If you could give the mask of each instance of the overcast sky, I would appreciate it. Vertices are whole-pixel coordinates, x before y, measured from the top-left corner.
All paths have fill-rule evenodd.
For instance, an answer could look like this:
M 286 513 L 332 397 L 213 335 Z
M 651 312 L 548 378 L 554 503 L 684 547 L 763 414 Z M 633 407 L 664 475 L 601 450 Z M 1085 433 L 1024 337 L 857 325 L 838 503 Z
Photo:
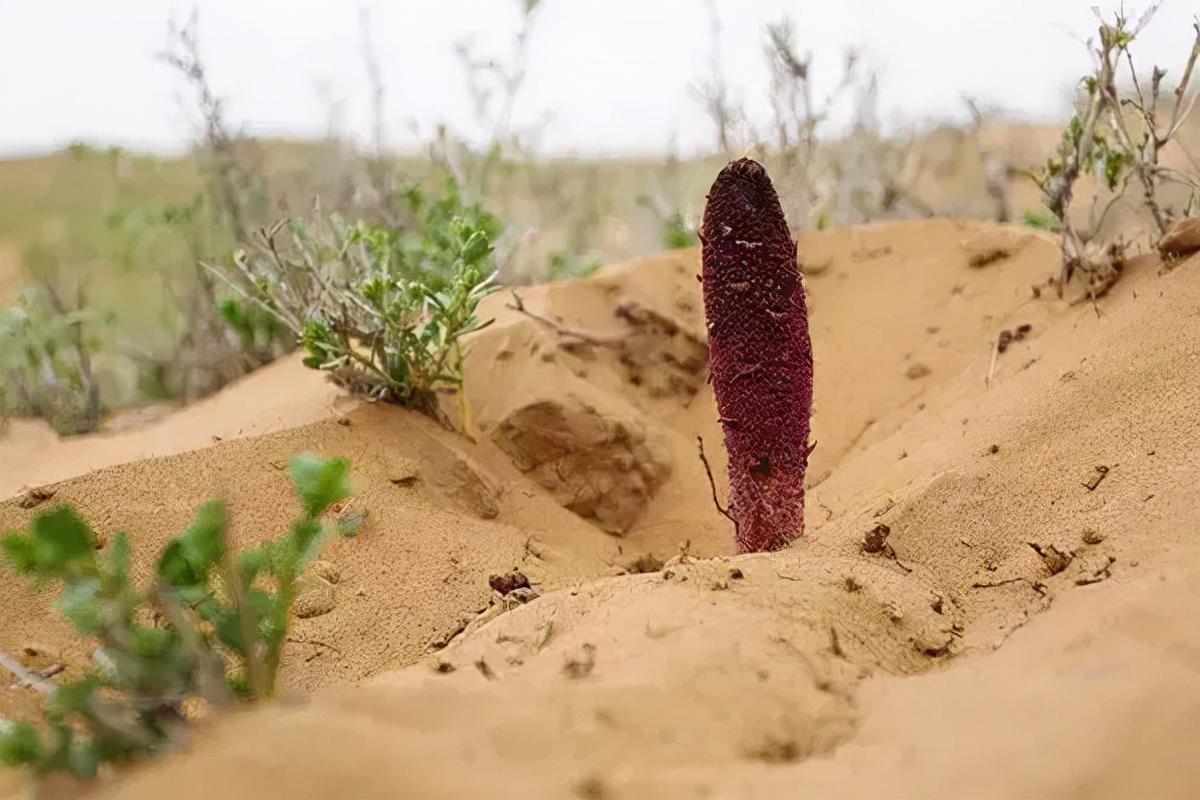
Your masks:
M 370 129 L 370 93 L 362 57 L 361 10 L 367 10 L 386 89 L 387 137 L 392 146 L 407 149 L 442 123 L 473 139 L 486 135 L 476 119 L 454 45 L 472 36 L 476 53 L 509 62 L 522 20 L 523 0 L 199 0 L 201 50 L 215 91 L 226 98 L 232 121 L 254 135 L 317 136 L 330 128 L 365 141 Z M 860 47 L 879 74 L 879 97 L 883 121 L 965 119 L 964 94 L 1027 117 L 1062 122 L 1070 85 L 1090 64 L 1082 40 L 1094 34 L 1093 0 L 714 0 L 721 27 L 720 62 L 733 95 L 754 114 L 766 108 L 767 73 L 762 53 L 765 24 L 790 14 L 800 50 L 812 50 L 814 79 L 819 93 L 836 80 L 845 47 Z M 546 119 L 540 143 L 545 152 L 592 154 L 661 152 L 672 143 L 683 156 L 712 147 L 713 130 L 692 88 L 709 72 L 713 55 L 709 6 L 701 0 L 541 0 L 530 31 L 527 78 L 513 113 L 518 128 Z M 153 56 L 166 45 L 169 17 L 185 20 L 194 3 L 167 0 L 0 0 L 0 155 L 32 154 L 59 148 L 76 139 L 143 150 L 178 151 L 193 134 L 193 120 L 181 102 L 181 78 Z M 1165 0 L 1133 53 L 1148 70 L 1154 60 L 1178 75 L 1191 44 L 1194 0 Z M 1135 18 L 1148 3 L 1129 2 L 1126 7 Z M 1099 2 L 1102 11 L 1116 9 L 1117 3 Z

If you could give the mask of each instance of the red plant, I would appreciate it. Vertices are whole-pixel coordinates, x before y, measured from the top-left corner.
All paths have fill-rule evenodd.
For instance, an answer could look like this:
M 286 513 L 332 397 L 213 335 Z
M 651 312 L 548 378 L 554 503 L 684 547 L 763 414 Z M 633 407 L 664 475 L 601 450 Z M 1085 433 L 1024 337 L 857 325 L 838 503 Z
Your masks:
M 702 281 L 709 339 L 709 370 L 727 450 L 730 485 L 729 515 L 734 522 L 741 552 L 779 550 L 803 533 L 804 488 L 813 393 L 813 363 L 804 290 L 797 264 L 796 251 L 776 192 L 763 165 L 745 158 L 727 164 L 710 189 L 700 233 L 703 265 Z

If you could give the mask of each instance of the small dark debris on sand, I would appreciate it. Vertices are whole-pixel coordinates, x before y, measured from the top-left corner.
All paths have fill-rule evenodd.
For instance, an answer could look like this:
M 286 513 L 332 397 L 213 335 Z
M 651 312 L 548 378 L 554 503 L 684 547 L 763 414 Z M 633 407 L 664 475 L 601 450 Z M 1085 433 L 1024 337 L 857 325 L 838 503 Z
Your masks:
M 997 349 L 999 353 L 1004 353 L 1012 342 L 1024 339 L 1032 330 L 1032 324 L 1023 324 L 1012 330 L 1002 330 L 999 335 Z

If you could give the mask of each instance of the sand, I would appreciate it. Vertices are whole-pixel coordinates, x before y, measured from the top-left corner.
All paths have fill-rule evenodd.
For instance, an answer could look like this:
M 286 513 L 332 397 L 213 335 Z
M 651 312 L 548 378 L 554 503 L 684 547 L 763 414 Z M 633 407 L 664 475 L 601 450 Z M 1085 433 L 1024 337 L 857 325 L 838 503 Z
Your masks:
M 227 496 L 241 544 L 281 530 L 296 511 L 281 466 L 300 449 L 351 458 L 357 505 L 370 511 L 363 530 L 326 553 L 333 579 L 318 615 L 295 621 L 280 704 L 203 723 L 189 751 L 100 781 L 100 797 L 461 797 L 517 791 L 525 797 L 1186 797 L 1200 781 L 1200 628 L 1200 496 L 1195 483 L 1200 465 L 1200 256 L 1163 266 L 1153 254 L 1135 257 L 1111 294 L 1094 307 L 1030 294 L 1057 266 L 1054 238 L 1023 228 L 933 220 L 851 228 L 802 237 L 817 377 L 807 536 L 779 554 L 735 556 L 730 525 L 713 507 L 695 439 L 703 437 L 725 496 L 719 431 L 707 377 L 696 251 L 684 251 L 606 267 L 591 279 L 524 289 L 491 297 L 484 312 L 498 321 L 474 339 L 466 386 L 480 431 L 475 443 L 401 409 L 348 402 L 288 361 L 140 431 L 57 443 L 14 430 L 0 445 L 4 466 L 0 527 L 22 525 L 36 509 L 20 487 L 52 482 L 53 499 L 76 503 L 103 534 L 132 530 L 141 572 L 204 498 Z M 0 648 L 35 668 L 57 661 L 77 675 L 89 656 L 40 594 L 0 572 Z M 500 598 L 487 581 L 518 567 L 541 596 L 524 604 Z M 0 686 L 0 715 L 19 718 L 36 707 L 31 690 Z M 889 530 L 882 552 L 863 552 L 864 538 L 881 523 Z M 1026 324 L 1029 332 L 996 354 L 997 336 Z
M 127 431 L 61 439 L 41 419 L 9 419 L 0 442 L 0 497 L 7 497 L 31 487 L 54 483 L 114 465 L 196 450 L 221 441 L 280 431 L 326 418 L 357 404 L 316 373 L 303 367 L 299 360 L 286 358 L 226 387 L 223 391 L 172 413 L 163 407 L 148 409 L 139 416 L 158 418 Z M 139 413 L 128 410 L 106 426 L 117 428 L 135 423 Z

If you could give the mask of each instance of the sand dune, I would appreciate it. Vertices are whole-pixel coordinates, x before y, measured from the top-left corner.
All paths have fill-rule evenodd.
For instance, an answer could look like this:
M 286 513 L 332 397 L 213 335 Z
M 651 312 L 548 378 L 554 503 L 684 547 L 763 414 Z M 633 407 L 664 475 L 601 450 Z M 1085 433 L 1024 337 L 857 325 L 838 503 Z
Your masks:
M 0 473 L 0 498 L 8 498 L 26 488 L 57 482 L 109 466 L 200 449 L 219 441 L 268 434 L 322 419 L 356 404 L 320 375 L 302 366 L 296 357 L 277 362 L 228 386 L 224 391 L 204 399 L 137 430 L 115 434 L 100 434 L 60 439 L 43 420 L 9 419 L 7 432 L 0 439 L 0 463 L 6 466 Z
M 14 486 L 57 480 L 54 499 L 75 502 L 105 534 L 129 527 L 146 571 L 151 556 L 214 491 L 229 497 L 241 543 L 282 528 L 294 511 L 280 464 L 300 449 L 350 457 L 367 526 L 328 554 L 337 575 L 326 614 L 297 620 L 284 674 L 287 687 L 317 691 L 308 702 L 266 708 L 202 726 L 192 750 L 97 787 L 108 797 L 463 797 L 516 789 L 527 797 L 865 797 L 1190 796 L 1199 780 L 1200 712 L 1200 570 L 1198 470 L 1200 466 L 1200 257 L 1166 268 L 1150 255 L 1133 260 L 1120 284 L 1096 308 L 1030 296 L 1057 264 L 1055 241 L 1023 228 L 934 221 L 859 227 L 803 237 L 800 247 L 811 299 L 817 388 L 807 536 L 779 554 L 734 556 L 730 525 L 714 510 L 694 439 L 702 436 L 720 479 L 723 467 L 715 408 L 704 378 L 705 339 L 694 250 L 610 266 L 591 279 L 517 291 L 526 315 L 507 291 L 487 301 L 496 323 L 476 338 L 468 363 L 468 391 L 481 433 L 474 444 L 408 412 L 365 404 L 336 415 L 302 375 L 289 414 L 272 430 L 262 409 L 285 389 L 256 374 L 234 389 L 242 398 L 189 425 L 172 416 L 158 429 L 189 432 L 165 445 L 147 431 L 108 438 L 104 470 L 66 457 L 51 477 L 18 468 Z M 0 584 L 0 649 L 81 668 L 88 653 L 49 607 L 50 593 L 31 594 L 6 574 Z M 488 587 L 488 576 L 519 566 L 543 596 L 525 605 L 505 602 Z M 4 689 L 0 715 L 28 714 L 36 700 L 28 690 Z M 20 525 L 34 512 L 13 499 L 0 505 L 0 525 Z M 863 552 L 863 536 L 882 522 L 890 531 L 884 553 Z M 1026 325 L 1029 332 L 994 356 L 998 333 Z M 210 447 L 212 430 L 256 434 Z

